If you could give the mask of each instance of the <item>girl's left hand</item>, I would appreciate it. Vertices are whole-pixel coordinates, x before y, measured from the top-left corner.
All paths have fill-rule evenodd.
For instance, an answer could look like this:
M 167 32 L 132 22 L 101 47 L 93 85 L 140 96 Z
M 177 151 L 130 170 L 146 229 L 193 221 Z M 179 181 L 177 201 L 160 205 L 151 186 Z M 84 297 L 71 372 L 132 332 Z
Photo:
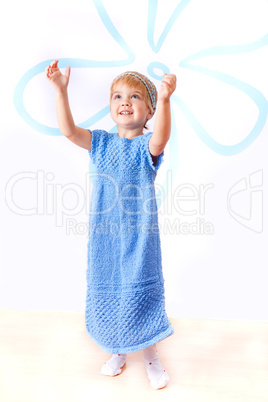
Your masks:
M 169 100 L 170 97 L 175 90 L 176 88 L 176 75 L 172 74 L 165 74 L 162 80 L 158 95 L 158 100 Z

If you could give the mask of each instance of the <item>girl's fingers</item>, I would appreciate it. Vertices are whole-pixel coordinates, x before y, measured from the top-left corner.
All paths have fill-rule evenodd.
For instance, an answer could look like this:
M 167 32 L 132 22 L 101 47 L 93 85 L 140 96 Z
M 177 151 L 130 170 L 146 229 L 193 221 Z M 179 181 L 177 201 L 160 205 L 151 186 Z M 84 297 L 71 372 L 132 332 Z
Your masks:
M 57 68 L 58 62 L 60 61 L 56 60 L 54 61 L 49 65 L 53 68 Z
M 58 70 L 58 60 L 56 60 L 52 62 L 48 67 L 49 71 L 53 72 L 57 70 Z
M 51 67 L 51 65 L 50 65 L 46 68 L 45 72 L 46 70 L 46 74 L 47 78 L 52 78 L 50 77 L 54 74 L 53 73 L 57 71 L 57 69 Z
M 163 80 L 161 84 L 164 85 L 162 84 L 166 85 L 171 88 L 171 86 L 169 82 L 165 80 Z
M 50 65 L 48 66 L 47 66 L 45 71 L 46 73 L 47 78 L 50 78 L 51 71 L 49 70 L 51 69 Z
M 68 79 L 70 77 L 70 73 L 71 69 L 70 66 L 67 66 L 66 70 L 65 71 L 65 75 Z
M 165 74 L 163 78 L 163 80 L 168 81 L 176 82 L 176 76 L 172 74 L 169 75 Z
M 174 90 L 176 87 L 176 76 L 172 74 L 169 75 L 165 74 L 163 78 L 162 83 L 167 84 L 169 86 L 171 90 Z
M 46 74 L 48 78 L 51 78 L 52 74 L 60 69 L 58 67 L 58 62 L 60 61 L 56 60 L 52 62 L 46 69 Z

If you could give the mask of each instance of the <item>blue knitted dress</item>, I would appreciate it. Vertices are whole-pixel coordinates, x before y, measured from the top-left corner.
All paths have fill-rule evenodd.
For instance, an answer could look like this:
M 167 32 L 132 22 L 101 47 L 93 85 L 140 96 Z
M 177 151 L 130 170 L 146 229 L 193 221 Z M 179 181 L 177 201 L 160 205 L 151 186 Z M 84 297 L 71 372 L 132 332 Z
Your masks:
M 89 218 L 89 229 L 86 308 L 85 316 L 87 332 L 93 341 L 104 351 L 111 354 L 135 352 L 152 345 L 173 334 L 174 330 L 166 314 L 165 301 L 157 207 L 155 195 L 154 181 L 158 170 L 163 160 L 164 150 L 158 157 L 155 166 L 149 150 L 149 139 L 153 133 L 147 133 L 131 139 L 122 138 L 117 134 L 112 134 L 102 130 L 92 130 L 90 158 L 96 169 L 91 178 L 92 184 Z

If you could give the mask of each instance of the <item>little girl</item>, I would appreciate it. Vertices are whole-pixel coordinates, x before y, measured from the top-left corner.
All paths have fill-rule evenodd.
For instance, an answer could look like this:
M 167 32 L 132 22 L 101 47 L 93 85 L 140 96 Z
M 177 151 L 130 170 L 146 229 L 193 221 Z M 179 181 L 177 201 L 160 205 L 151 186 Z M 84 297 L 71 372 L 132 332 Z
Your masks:
M 143 357 L 148 377 L 153 388 L 158 389 L 165 387 L 170 379 L 159 361 L 156 346 L 158 342 L 173 334 L 174 330 L 166 314 L 158 217 L 154 183 L 157 172 L 163 160 L 164 149 L 170 137 L 171 126 L 170 97 L 176 87 L 176 76 L 164 74 L 158 95 L 154 84 L 145 76 L 137 72 L 127 71 L 116 77 L 112 83 L 110 94 L 110 107 L 111 117 L 117 125 L 118 133 L 109 133 L 103 130 L 86 130 L 75 125 L 71 113 L 68 100 L 67 90 L 70 74 L 70 67 L 66 67 L 65 76 L 59 71 L 57 59 L 46 68 L 46 76 L 56 90 L 57 117 L 60 130 L 68 139 L 87 150 L 97 173 L 94 177 L 89 222 L 86 315 L 86 326 L 89 337 L 104 351 L 113 355 L 101 368 L 101 374 L 112 376 L 120 374 L 125 363 L 127 353 L 143 350 Z M 158 103 L 153 132 L 143 133 L 147 122 L 155 114 L 157 99 Z

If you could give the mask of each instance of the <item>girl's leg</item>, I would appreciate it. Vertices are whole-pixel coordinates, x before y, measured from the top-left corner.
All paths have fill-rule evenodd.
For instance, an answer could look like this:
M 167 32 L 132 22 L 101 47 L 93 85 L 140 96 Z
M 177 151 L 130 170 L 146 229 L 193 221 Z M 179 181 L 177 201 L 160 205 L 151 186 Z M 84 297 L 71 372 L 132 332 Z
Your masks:
M 126 362 L 126 354 L 113 354 L 111 358 L 102 366 L 101 370 L 101 374 L 111 376 L 115 376 L 119 374 L 121 374 L 122 368 Z
M 167 373 L 166 373 L 159 360 L 156 347 L 156 344 L 144 349 L 143 350 L 143 357 L 148 377 L 153 388 L 156 389 L 164 388 L 167 384 L 169 380 L 169 377 Z

